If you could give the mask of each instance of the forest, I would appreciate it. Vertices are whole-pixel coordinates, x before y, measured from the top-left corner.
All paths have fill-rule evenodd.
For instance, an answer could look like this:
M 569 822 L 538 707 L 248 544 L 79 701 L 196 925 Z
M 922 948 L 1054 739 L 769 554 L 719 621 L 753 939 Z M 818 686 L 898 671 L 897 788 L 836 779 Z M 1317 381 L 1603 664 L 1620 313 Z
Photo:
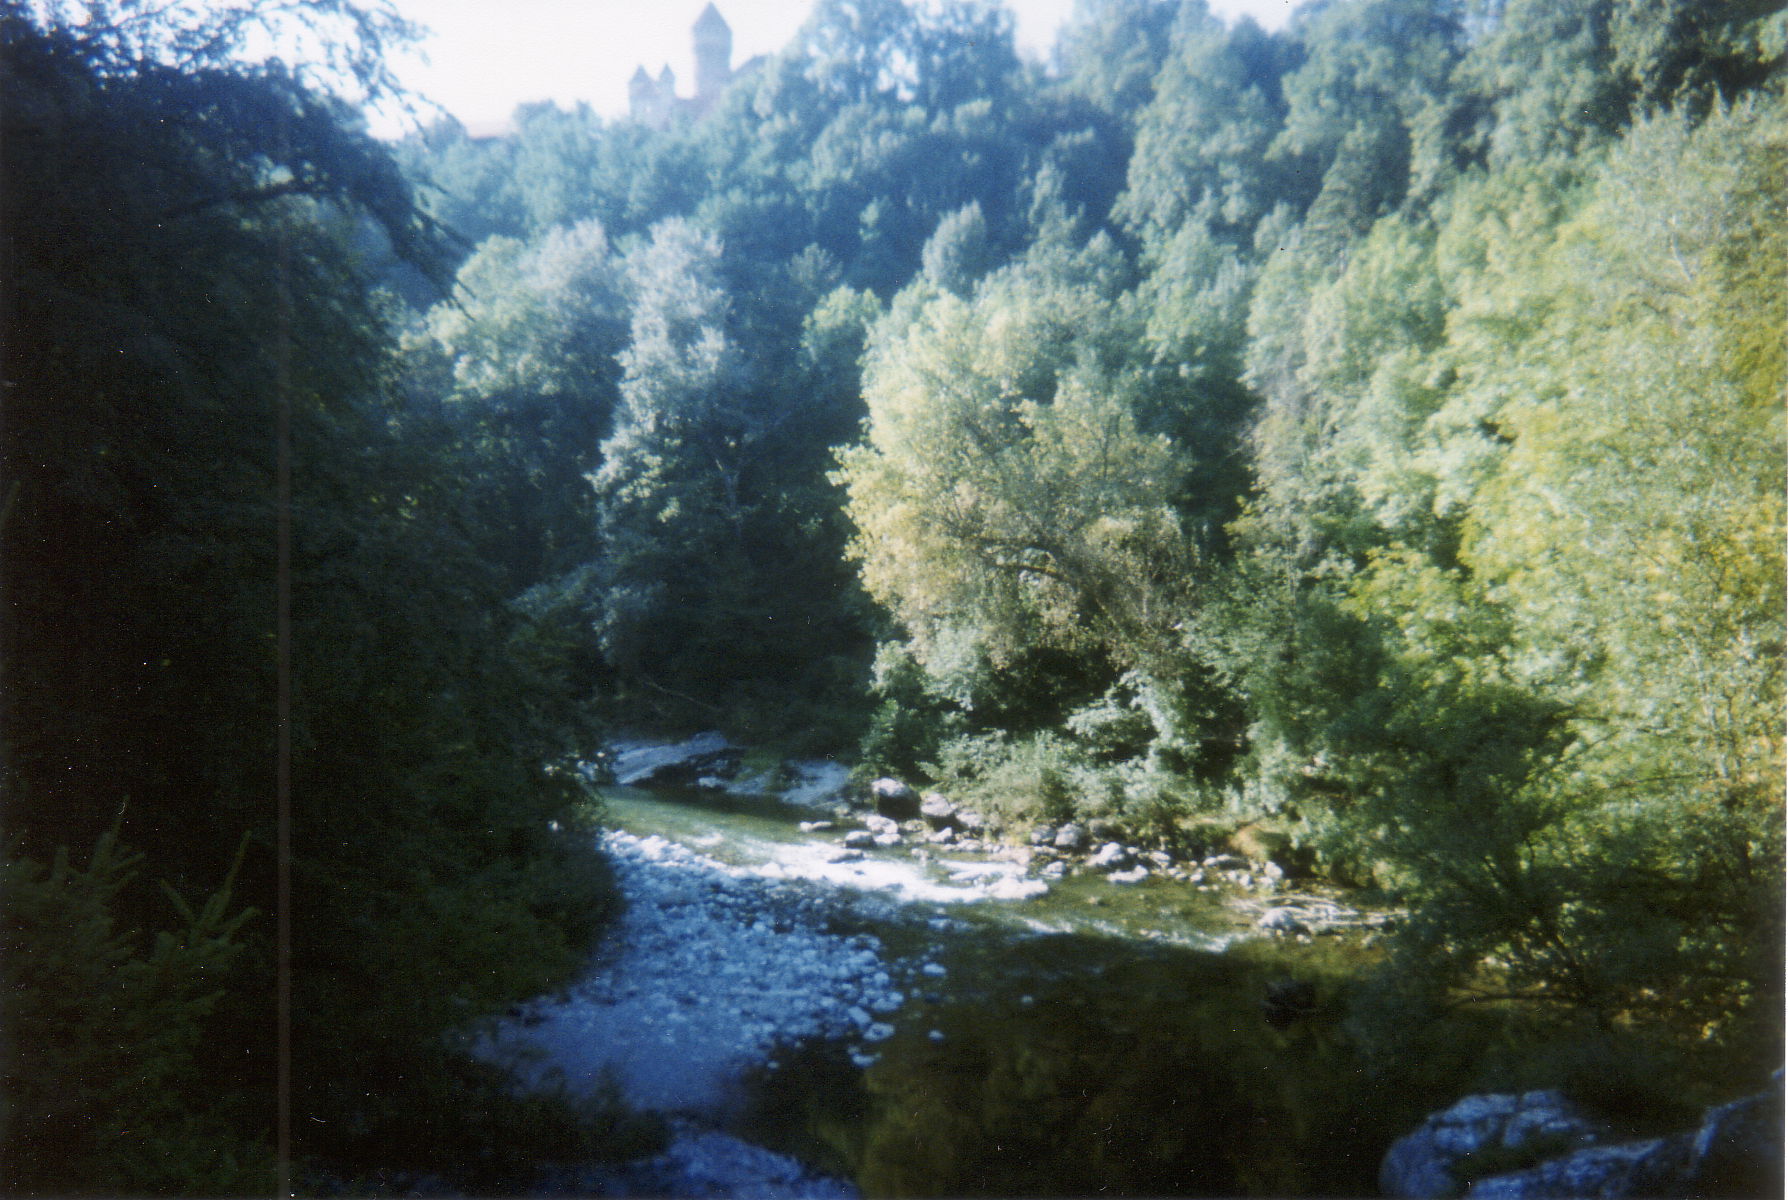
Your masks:
M 463 1162 L 465 1187 L 502 1189 L 519 1165 L 555 1155 L 623 1156 L 661 1135 L 613 1098 L 516 1097 L 499 1070 L 461 1054 L 465 1028 L 570 978 L 616 907 L 588 793 L 568 766 L 618 730 L 702 730 L 922 782 L 977 805 L 1014 837 L 1042 822 L 1108 816 L 1165 840 L 1200 820 L 1261 821 L 1287 833 L 1328 878 L 1393 896 L 1410 911 L 1379 971 L 1377 1037 L 1440 1007 L 1494 1006 L 1548 1054 L 1608 1070 L 1748 1079 L 1783 1060 L 1785 337 L 1788 326 L 1788 16 L 1774 0 L 1313 0 L 1281 32 L 1215 18 L 1200 0 L 1081 0 L 1047 65 L 1020 59 L 1009 12 L 985 0 L 819 0 L 797 38 L 695 117 L 658 127 L 540 103 L 495 138 L 440 120 L 394 144 L 370 136 L 360 103 L 396 92 L 384 55 L 416 33 L 380 0 L 0 3 L 0 590 L 1 1188 L 13 1194 L 266 1194 L 393 1163 Z M 281 21 L 313 48 L 302 67 L 242 55 Z

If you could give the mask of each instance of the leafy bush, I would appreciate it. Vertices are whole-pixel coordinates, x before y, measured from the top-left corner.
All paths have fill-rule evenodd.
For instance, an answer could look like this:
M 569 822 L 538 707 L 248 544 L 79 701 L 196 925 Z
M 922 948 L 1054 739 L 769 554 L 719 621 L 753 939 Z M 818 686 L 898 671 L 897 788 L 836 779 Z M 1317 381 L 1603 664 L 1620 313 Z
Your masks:
M 1096 767 L 1073 742 L 1046 731 L 1018 741 L 1000 733 L 959 736 L 943 743 L 934 773 L 954 798 L 992 817 L 1008 829 L 1063 822 L 1077 816 L 1122 806 L 1122 784 L 1117 774 Z
M 227 988 L 234 986 L 244 927 L 257 915 L 252 908 L 232 909 L 235 871 L 196 909 L 163 884 L 175 921 L 147 938 L 119 925 L 119 897 L 136 879 L 144 857 L 123 847 L 114 831 L 101 836 L 85 866 L 75 866 L 62 848 L 48 867 L 25 856 L 0 861 L 0 989 L 6 997 L 4 1082 L 0 1134 L 7 1147 L 0 1184 L 8 1192 L 41 1190 L 151 1194 L 224 1194 L 269 1192 L 275 1185 L 272 1150 L 237 1096 L 218 1093 L 206 1040 Z

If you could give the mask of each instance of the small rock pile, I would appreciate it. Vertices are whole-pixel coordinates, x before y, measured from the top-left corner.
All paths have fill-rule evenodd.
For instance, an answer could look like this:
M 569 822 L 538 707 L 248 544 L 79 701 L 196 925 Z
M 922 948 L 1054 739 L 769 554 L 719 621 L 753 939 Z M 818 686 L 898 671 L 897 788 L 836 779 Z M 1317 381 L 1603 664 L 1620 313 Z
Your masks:
M 1318 937 L 1365 931 L 1368 943 L 1380 932 L 1396 924 L 1400 914 L 1385 911 L 1363 912 L 1326 895 L 1280 894 L 1266 899 L 1243 903 L 1243 907 L 1257 912 L 1256 925 L 1262 932 L 1306 942 Z
M 1042 826 L 1032 831 L 1025 845 L 1007 844 L 990 833 L 987 818 L 935 792 L 919 792 L 898 779 L 884 778 L 872 782 L 861 813 L 844 804 L 838 807 L 828 829 L 856 823 L 862 827 L 842 834 L 842 853 L 907 847 L 922 857 L 934 849 L 983 854 L 1018 865 L 1030 878 L 1004 883 L 1004 898 L 1025 898 L 1046 892 L 1048 885 L 1075 874 L 1096 874 L 1117 885 L 1136 884 L 1154 876 L 1207 890 L 1272 895 L 1286 885 L 1287 871 L 1278 863 L 1230 853 L 1179 855 L 1165 848 L 1146 848 L 1127 841 L 1123 826 L 1102 818 Z M 1325 932 L 1339 931 L 1347 918 L 1338 910 Z M 803 827 L 817 829 L 821 822 Z
M 1036 828 L 1030 836 L 1030 848 L 1039 874 L 1045 878 L 1062 878 L 1081 871 L 1100 873 L 1113 883 L 1137 883 L 1153 875 L 1192 885 L 1206 892 L 1225 888 L 1270 892 L 1284 884 L 1285 871 L 1272 861 L 1256 864 L 1238 855 L 1218 853 L 1203 855 L 1179 856 L 1164 848 L 1147 849 L 1124 841 L 1124 830 L 1112 822 L 1096 819 L 1083 824 L 1074 822 Z

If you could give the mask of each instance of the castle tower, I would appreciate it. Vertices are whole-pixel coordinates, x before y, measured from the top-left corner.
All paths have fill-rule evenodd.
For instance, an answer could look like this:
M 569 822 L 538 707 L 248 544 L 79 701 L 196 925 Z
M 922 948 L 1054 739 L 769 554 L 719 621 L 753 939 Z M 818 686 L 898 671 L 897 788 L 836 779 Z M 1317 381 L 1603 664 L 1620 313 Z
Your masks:
M 631 115 L 634 120 L 643 122 L 647 120 L 652 110 L 657 93 L 656 86 L 642 65 L 637 67 L 629 82 L 628 88 Z
M 703 10 L 693 27 L 693 48 L 696 67 L 695 82 L 695 99 L 698 112 L 710 107 L 731 80 L 732 34 L 730 26 L 710 2 Z

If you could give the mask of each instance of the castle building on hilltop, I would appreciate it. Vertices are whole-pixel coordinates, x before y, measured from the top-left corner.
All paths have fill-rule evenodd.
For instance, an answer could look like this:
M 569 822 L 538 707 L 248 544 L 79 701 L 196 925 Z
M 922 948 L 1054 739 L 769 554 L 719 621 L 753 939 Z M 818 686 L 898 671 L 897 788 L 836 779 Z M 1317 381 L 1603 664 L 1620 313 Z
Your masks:
M 630 116 L 633 120 L 656 129 L 666 129 L 679 114 L 697 118 L 708 112 L 732 80 L 756 65 L 755 59 L 736 73 L 732 66 L 732 30 L 713 3 L 708 3 L 691 29 L 695 64 L 695 95 L 685 99 L 676 95 L 676 76 L 667 64 L 654 79 L 642 65 L 637 68 L 629 83 Z

